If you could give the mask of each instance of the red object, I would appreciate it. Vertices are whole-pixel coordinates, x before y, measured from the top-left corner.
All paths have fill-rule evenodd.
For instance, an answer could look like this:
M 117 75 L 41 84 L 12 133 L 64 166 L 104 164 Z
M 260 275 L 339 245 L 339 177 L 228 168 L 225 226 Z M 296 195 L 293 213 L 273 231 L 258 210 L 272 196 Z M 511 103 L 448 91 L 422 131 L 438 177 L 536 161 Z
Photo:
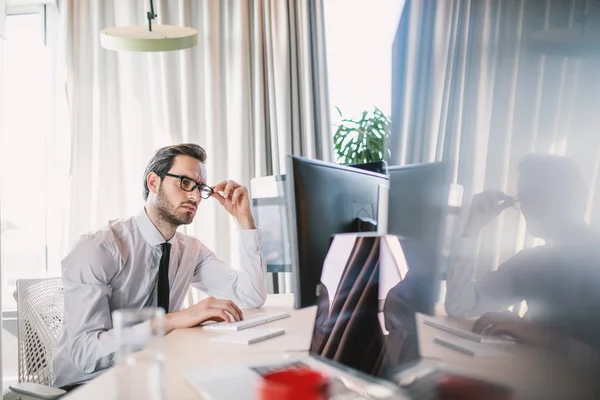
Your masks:
M 515 393 L 509 388 L 504 386 L 481 380 L 458 376 L 448 376 L 441 380 L 437 388 L 438 399 L 443 400 L 515 400 Z
M 276 372 L 265 375 L 259 386 L 259 400 L 328 400 L 328 380 L 326 376 L 316 371 L 305 368 L 301 369 L 293 369 Z

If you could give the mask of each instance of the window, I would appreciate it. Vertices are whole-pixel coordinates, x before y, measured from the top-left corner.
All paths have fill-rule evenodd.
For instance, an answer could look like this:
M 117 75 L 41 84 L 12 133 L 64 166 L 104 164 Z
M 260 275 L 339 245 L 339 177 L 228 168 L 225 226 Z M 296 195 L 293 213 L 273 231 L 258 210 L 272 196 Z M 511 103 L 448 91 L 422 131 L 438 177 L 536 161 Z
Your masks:
M 329 0 L 324 2 L 329 89 L 331 109 L 331 122 L 338 125 L 340 119 L 335 107 L 339 107 L 345 117 L 359 117 L 364 110 L 372 110 L 375 105 L 388 115 L 391 111 L 392 46 L 404 3 L 400 0 Z
M 48 276 L 47 247 L 48 194 L 52 189 L 51 175 L 47 167 L 47 142 L 53 129 L 52 114 L 52 70 L 50 53 L 46 46 L 46 12 L 43 6 L 13 9 L 9 7 L 5 25 L 5 40 L 0 43 L 0 158 L 0 243 L 2 267 L 2 311 L 3 319 L 2 342 L 3 387 L 17 380 L 17 342 L 16 303 L 13 297 L 16 280 L 23 278 L 42 278 Z
M 0 136 L 0 166 L 3 171 L 0 192 L 1 241 L 3 274 L 2 303 L 3 310 L 16 308 L 13 293 L 17 279 L 45 277 L 47 272 L 46 254 L 47 186 L 46 142 L 52 126 L 51 86 L 52 82 L 50 58 L 45 45 L 44 15 L 43 8 L 39 12 L 8 15 L 6 21 L 6 41 L 2 44 L 3 106 L 2 130 Z

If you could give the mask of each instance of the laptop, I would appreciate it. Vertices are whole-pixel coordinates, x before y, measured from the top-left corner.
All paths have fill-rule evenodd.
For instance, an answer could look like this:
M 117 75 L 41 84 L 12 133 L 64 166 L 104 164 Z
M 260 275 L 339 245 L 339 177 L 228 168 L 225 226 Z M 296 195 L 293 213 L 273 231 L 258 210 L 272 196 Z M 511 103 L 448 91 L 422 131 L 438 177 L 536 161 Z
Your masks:
M 308 356 L 260 365 L 229 365 L 222 367 L 190 370 L 184 375 L 187 382 L 204 396 L 215 400 L 252 399 L 256 396 L 258 385 L 265 374 L 279 370 L 300 367 L 308 367 L 322 372 L 330 377 L 330 398 L 358 399 L 371 398 L 401 399 L 416 398 L 433 398 L 436 379 L 441 376 L 438 363 L 420 360 L 415 315 L 411 301 L 416 290 L 424 286 L 417 281 L 430 275 L 412 272 L 411 267 L 423 269 L 422 261 L 427 261 L 425 249 L 417 243 L 390 235 L 341 234 L 334 236 L 322 271 L 315 322 Z

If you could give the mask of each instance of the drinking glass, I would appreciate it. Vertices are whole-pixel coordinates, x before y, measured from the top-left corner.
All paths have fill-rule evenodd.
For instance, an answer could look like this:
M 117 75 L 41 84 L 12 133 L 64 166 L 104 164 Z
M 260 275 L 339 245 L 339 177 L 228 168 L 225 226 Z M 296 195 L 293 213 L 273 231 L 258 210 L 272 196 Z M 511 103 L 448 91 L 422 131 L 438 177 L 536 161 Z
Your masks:
M 163 372 L 164 360 L 163 339 L 165 330 L 164 323 L 164 310 L 160 308 L 144 308 L 142 309 L 125 309 L 117 310 L 112 313 L 113 326 L 118 347 L 115 356 L 115 366 L 118 383 L 118 399 L 135 399 L 164 400 L 164 376 Z

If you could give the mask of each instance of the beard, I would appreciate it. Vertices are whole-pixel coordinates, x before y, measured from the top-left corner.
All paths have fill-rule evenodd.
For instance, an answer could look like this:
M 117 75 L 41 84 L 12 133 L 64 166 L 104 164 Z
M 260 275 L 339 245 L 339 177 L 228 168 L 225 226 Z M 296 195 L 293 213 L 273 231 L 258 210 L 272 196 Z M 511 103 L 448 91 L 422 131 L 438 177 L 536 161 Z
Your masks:
M 168 198 L 165 194 L 161 187 L 158 192 L 157 201 L 156 205 L 160 216 L 165 222 L 174 226 L 186 225 L 191 223 L 194 219 L 195 213 L 191 212 L 187 210 L 179 210 Z M 189 204 L 194 204 L 190 202 Z

